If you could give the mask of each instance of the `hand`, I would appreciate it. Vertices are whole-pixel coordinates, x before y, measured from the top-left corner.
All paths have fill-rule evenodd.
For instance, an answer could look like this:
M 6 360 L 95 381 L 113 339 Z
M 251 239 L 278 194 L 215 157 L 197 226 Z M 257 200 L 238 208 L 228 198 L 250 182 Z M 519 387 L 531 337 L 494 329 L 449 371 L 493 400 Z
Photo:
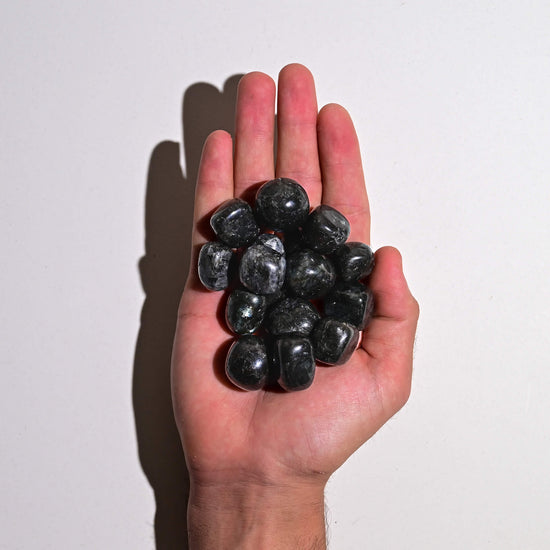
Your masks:
M 238 89 L 234 159 L 231 136 L 221 130 L 210 134 L 204 146 L 196 189 L 193 242 L 195 256 L 181 302 L 174 346 L 172 370 L 174 410 L 191 478 L 190 529 L 197 525 L 197 514 L 208 518 L 224 512 L 228 529 L 234 534 L 237 529 L 230 518 L 232 510 L 240 508 L 241 518 L 266 504 L 270 516 L 284 513 L 306 530 L 308 522 L 299 514 L 300 504 L 318 509 L 310 523 L 313 530 L 318 530 L 323 507 L 323 488 L 331 474 L 405 404 L 410 392 L 413 344 L 419 308 L 405 283 L 399 251 L 388 247 L 376 251 L 376 267 L 368 282 L 375 296 L 375 316 L 363 335 L 361 344 L 347 364 L 338 367 L 318 366 L 312 387 L 302 392 L 286 393 L 269 391 L 243 392 L 232 386 L 223 375 L 225 355 L 233 338 L 223 322 L 224 293 L 206 291 L 197 279 L 196 258 L 201 244 L 214 238 L 208 227 L 209 216 L 221 202 L 233 197 L 250 197 L 259 182 L 282 176 L 295 179 L 307 190 L 312 208 L 323 202 L 337 208 L 351 223 L 351 240 L 369 243 L 370 215 L 357 137 L 349 114 L 341 107 L 331 103 L 318 112 L 313 79 L 307 68 L 293 63 L 282 70 L 278 80 L 277 157 L 274 162 L 274 125 L 275 83 L 263 73 L 251 73 L 242 78 Z M 314 536 L 324 544 L 324 525 L 322 520 L 323 534 Z M 280 541 L 269 548 L 287 547 Z M 259 525 L 257 516 L 249 525 Z M 264 524 L 264 535 L 270 528 Z

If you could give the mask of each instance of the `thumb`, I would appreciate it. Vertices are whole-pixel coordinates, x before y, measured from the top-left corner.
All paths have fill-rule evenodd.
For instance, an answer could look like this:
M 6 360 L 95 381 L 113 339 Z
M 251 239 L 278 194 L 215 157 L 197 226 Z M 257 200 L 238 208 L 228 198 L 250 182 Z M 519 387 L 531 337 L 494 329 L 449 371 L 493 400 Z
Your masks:
M 409 290 L 403 271 L 401 254 L 394 247 L 383 247 L 375 253 L 375 268 L 368 282 L 374 296 L 374 316 L 364 333 L 361 345 L 373 360 L 380 382 L 380 387 L 397 409 L 407 401 L 410 390 L 412 371 L 412 360 L 414 341 L 419 312 L 418 303 Z

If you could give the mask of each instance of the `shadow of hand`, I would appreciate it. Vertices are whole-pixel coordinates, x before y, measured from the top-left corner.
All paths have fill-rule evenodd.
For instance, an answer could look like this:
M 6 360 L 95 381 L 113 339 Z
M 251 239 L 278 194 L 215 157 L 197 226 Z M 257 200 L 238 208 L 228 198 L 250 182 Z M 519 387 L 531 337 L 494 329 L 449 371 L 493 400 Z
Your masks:
M 198 83 L 188 87 L 183 99 L 183 146 L 186 169 L 184 177 L 180 162 L 180 144 L 168 141 L 160 142 L 153 150 L 149 165 L 145 202 L 145 255 L 139 260 L 139 270 L 145 295 L 135 353 L 132 388 L 134 413 L 140 463 L 155 495 L 156 511 L 154 523 L 156 550 L 183 549 L 188 548 L 186 518 L 189 481 L 183 451 L 173 415 L 170 386 L 170 366 L 173 340 L 179 302 L 189 267 L 191 255 L 191 235 L 193 215 L 194 187 L 203 143 L 209 133 L 216 129 L 225 129 L 233 134 L 236 91 L 241 75 L 234 75 L 226 81 L 222 92 L 210 84 Z

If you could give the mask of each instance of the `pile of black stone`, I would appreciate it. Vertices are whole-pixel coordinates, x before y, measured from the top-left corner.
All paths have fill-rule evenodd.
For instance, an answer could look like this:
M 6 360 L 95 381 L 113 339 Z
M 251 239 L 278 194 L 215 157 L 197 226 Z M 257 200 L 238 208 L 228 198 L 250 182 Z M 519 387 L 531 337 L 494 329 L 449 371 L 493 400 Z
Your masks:
M 374 268 L 374 254 L 368 245 L 358 242 L 346 242 L 350 232 L 350 224 L 342 214 L 330 206 L 321 205 L 311 211 L 307 193 L 295 180 L 279 178 L 266 183 L 257 191 L 254 209 L 245 201 L 237 198 L 226 201 L 212 215 L 210 222 L 218 240 L 205 243 L 200 251 L 198 263 L 199 278 L 206 288 L 215 291 L 230 289 L 226 307 L 226 323 L 239 338 L 231 345 L 226 361 L 226 374 L 235 385 L 246 390 L 256 390 L 276 381 L 286 391 L 302 390 L 310 386 L 315 376 L 315 360 L 328 365 L 341 365 L 349 359 L 358 345 L 360 333 L 370 321 L 374 305 L 372 291 L 362 282 Z

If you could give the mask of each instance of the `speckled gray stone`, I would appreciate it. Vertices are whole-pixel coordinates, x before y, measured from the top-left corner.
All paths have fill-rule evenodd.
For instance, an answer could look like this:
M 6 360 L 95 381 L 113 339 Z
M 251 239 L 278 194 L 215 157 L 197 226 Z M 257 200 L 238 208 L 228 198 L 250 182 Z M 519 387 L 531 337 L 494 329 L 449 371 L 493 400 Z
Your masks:
M 347 240 L 350 232 L 350 225 L 347 219 L 339 212 L 335 209 L 327 205 L 320 205 L 311 212 L 303 228 L 303 234 L 304 240 L 310 248 L 324 254 L 329 254 L 333 252 Z
M 349 360 L 356 348 L 359 340 L 359 331 L 352 325 L 348 323 L 328 317 L 323 317 L 316 325 L 311 335 L 311 339 L 315 356 L 317 360 L 330 365 L 339 365 L 343 364 Z
M 251 206 L 244 200 L 237 198 L 233 198 L 225 202 L 215 211 L 210 220 L 210 225 L 220 240 L 231 247 L 238 248 L 246 246 L 253 242 L 258 235 L 260 231 L 259 227 L 256 222 Z
M 335 285 L 324 299 L 324 311 L 326 316 L 332 317 L 349 323 L 355 326 L 358 330 L 362 330 L 367 326 L 371 319 L 374 307 L 374 300 L 372 291 L 362 284 L 358 282 L 342 282 L 335 283 Z
M 309 211 L 309 200 L 306 192 L 300 184 L 293 180 L 288 178 L 278 178 L 267 182 L 259 189 L 256 195 L 255 209 L 258 220 L 266 226 L 276 231 L 287 231 L 301 226 L 307 218 Z
M 309 339 L 301 337 L 284 337 L 276 340 L 274 344 L 274 351 L 275 355 L 274 362 L 278 365 L 279 371 L 278 384 L 287 391 L 297 391 L 306 389 L 311 386 L 315 375 L 315 361 L 312 346 Z
M 311 333 L 315 324 L 320 318 L 320 314 L 310 302 L 300 298 L 287 298 L 277 302 L 268 311 L 265 325 L 267 329 L 272 335 L 277 336 L 288 335 L 292 334 L 305 337 Z
M 267 306 L 265 296 L 259 295 L 243 290 L 236 289 L 230 294 L 227 301 L 225 314 L 228 327 L 234 332 L 241 335 L 251 334 L 257 331 L 260 327 L 263 321 Z
M 243 336 L 234 342 L 229 350 L 226 360 L 225 370 L 227 376 L 232 383 L 238 387 L 244 390 L 252 391 L 261 389 L 264 385 L 267 379 L 268 373 L 268 359 L 265 344 L 261 338 L 253 335 L 248 336 Z
M 230 247 L 220 242 L 215 241 L 205 243 L 200 249 L 198 261 L 198 272 L 199 278 L 202 283 L 207 289 L 215 291 L 223 290 L 229 286 L 230 279 L 234 257 L 234 253 Z
M 315 299 L 324 296 L 333 285 L 336 279 L 336 274 L 335 269 L 331 261 L 315 251 L 308 249 L 303 249 L 291 255 L 288 259 L 286 281 L 289 290 L 297 296 L 306 299 Z
M 283 249 L 280 240 L 275 235 L 270 235 L 270 245 L 266 246 L 261 239 L 255 242 L 245 250 L 240 261 L 239 274 L 241 282 L 247 289 L 256 294 L 271 294 L 279 291 L 284 284 L 286 267 L 286 259 L 284 255 L 276 251 L 276 249 Z M 279 241 L 280 245 L 275 244 L 275 239 Z
M 372 272 L 375 263 L 373 250 L 367 245 L 360 242 L 347 242 L 337 249 L 334 256 L 337 270 L 342 279 L 347 282 L 357 281 L 366 277 Z

